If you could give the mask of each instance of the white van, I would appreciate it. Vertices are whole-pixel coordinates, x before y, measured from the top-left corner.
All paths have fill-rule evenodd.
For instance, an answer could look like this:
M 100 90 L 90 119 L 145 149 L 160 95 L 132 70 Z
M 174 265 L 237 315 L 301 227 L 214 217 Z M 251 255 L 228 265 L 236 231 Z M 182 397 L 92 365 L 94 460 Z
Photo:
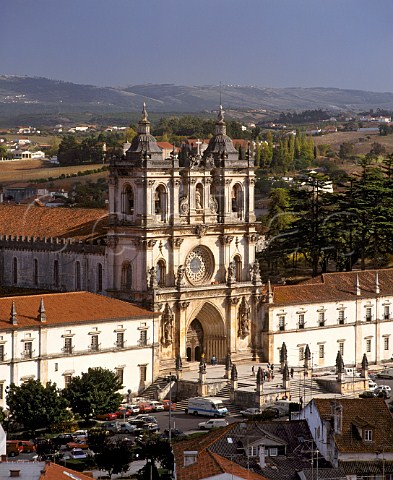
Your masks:
M 228 423 L 225 419 L 221 419 L 215 418 L 217 419 L 211 419 L 205 422 L 200 422 L 198 425 L 199 429 L 209 429 L 223 427 L 228 425 Z
M 212 397 L 194 397 L 188 399 L 188 408 L 185 409 L 185 413 L 196 415 L 202 415 L 214 417 L 221 417 L 225 416 L 228 412 L 227 408 L 223 404 L 221 399 Z

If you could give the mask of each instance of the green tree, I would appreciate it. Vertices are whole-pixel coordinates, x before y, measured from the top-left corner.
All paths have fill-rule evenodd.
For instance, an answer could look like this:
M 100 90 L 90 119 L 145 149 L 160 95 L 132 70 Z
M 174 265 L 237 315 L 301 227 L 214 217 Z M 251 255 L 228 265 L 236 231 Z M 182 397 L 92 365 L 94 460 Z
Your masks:
M 105 470 L 111 479 L 113 474 L 119 474 L 124 473 L 128 470 L 133 458 L 133 453 L 129 444 L 122 438 L 118 438 L 114 441 L 113 438 L 107 437 L 104 442 L 104 445 L 100 452 L 96 454 L 94 458 L 96 463 L 99 468 Z
M 168 440 L 162 438 L 156 434 L 147 434 L 141 439 L 140 444 L 142 450 L 145 457 L 152 466 L 154 472 L 157 462 L 161 467 L 173 472 L 174 464 L 174 460 L 172 451 L 171 446 Z
M 68 403 L 57 388 L 55 383 L 48 382 L 45 386 L 38 380 L 30 379 L 19 386 L 12 384 L 7 388 L 6 400 L 10 413 L 10 418 L 18 423 L 23 424 L 25 428 L 33 431 L 39 428 L 49 428 L 53 425 L 69 419 L 69 413 L 67 409 Z
M 87 372 L 72 378 L 69 384 L 63 391 L 64 398 L 67 399 L 73 412 L 79 415 L 86 420 L 97 414 L 110 412 L 118 409 L 122 399 L 122 395 L 117 392 L 123 387 L 114 371 L 99 367 L 97 368 L 89 368 Z
M 340 145 L 339 150 L 339 155 L 340 159 L 344 160 L 350 158 L 354 155 L 354 147 L 353 143 L 349 142 L 344 142 Z

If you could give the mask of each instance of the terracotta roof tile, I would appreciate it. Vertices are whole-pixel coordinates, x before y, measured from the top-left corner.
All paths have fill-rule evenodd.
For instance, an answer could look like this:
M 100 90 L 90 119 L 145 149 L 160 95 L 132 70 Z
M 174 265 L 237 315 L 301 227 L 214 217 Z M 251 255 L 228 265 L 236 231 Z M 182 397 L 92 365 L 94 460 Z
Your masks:
M 344 453 L 354 452 L 375 453 L 379 451 L 393 452 L 393 418 L 384 400 L 379 398 L 361 399 L 343 399 L 337 400 L 314 398 L 314 402 L 322 418 L 327 419 L 332 418 L 332 408 L 335 402 L 342 406 L 342 434 L 335 434 L 335 440 L 338 450 Z M 363 441 L 356 433 L 353 427 L 362 425 L 369 429 L 374 428 L 373 441 L 369 442 Z
M 354 300 L 356 297 L 356 275 L 359 279 L 361 295 L 362 298 L 370 298 L 376 296 L 376 274 L 378 271 L 380 296 L 389 295 L 393 295 L 393 269 L 384 269 L 380 270 L 370 270 L 355 272 L 345 272 L 329 273 L 323 274 L 315 279 L 309 280 L 298 285 L 273 286 L 273 295 L 274 304 L 278 305 L 283 304 L 316 303 L 320 302 Z
M 45 237 L 62 238 L 74 238 L 80 240 L 91 240 L 101 236 L 105 232 L 108 220 L 108 211 L 105 209 L 97 209 L 40 207 L 35 205 L 0 205 L 0 235 Z
M 52 463 L 46 463 L 44 470 L 40 475 L 39 480 L 71 480 L 69 479 L 78 480 L 91 480 L 91 477 L 84 474 L 56 464 Z
M 91 293 L 82 291 L 83 292 L 58 293 L 44 294 L 40 296 L 36 295 L 5 297 L 0 297 L 0 330 L 13 328 L 12 329 L 31 327 L 42 325 L 38 318 L 38 313 L 41 297 L 43 300 L 47 319 L 45 324 L 50 325 L 55 325 L 79 323 L 93 321 L 103 321 L 109 319 L 119 319 L 146 316 L 151 317 L 153 313 L 130 303 Z M 13 325 L 10 321 L 10 317 L 11 305 L 14 300 L 17 316 L 17 324 Z

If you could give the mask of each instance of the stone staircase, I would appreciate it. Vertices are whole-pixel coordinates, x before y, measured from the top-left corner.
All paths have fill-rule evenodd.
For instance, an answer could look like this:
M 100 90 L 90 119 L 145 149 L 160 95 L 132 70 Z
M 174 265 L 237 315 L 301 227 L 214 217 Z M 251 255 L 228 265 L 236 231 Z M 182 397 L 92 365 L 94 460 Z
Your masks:
M 168 380 L 164 377 L 157 377 L 155 381 L 146 388 L 140 396 L 147 400 L 157 400 L 157 391 L 162 389 L 168 384 Z
M 299 401 L 299 398 L 302 397 L 303 401 L 308 401 L 312 398 L 318 395 L 332 393 L 318 383 L 317 379 L 313 378 L 299 379 L 301 378 L 295 378 L 290 380 L 290 396 L 293 401 Z

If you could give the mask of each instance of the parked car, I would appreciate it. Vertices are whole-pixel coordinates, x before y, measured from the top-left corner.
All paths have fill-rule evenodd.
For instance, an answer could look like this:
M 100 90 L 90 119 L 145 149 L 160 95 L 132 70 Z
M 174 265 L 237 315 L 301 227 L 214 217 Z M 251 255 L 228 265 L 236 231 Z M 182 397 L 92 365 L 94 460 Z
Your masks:
M 381 386 L 379 386 L 374 389 L 373 393 L 377 396 L 385 399 L 390 398 L 390 392 L 391 390 L 389 386 L 383 385 Z M 387 387 L 389 388 L 386 388 Z
M 359 393 L 359 398 L 374 398 L 378 395 L 373 391 L 369 390 L 367 391 L 363 391 L 360 395 Z
M 368 380 L 369 390 L 371 391 L 375 390 L 375 387 L 376 389 L 378 385 L 372 380 L 370 379 Z
M 151 415 L 139 414 L 135 417 L 135 420 L 141 420 L 145 422 L 146 423 L 157 423 L 157 418 Z
M 150 404 L 152 406 L 152 410 L 155 411 L 164 411 L 164 406 L 162 402 L 155 401 L 151 401 Z
M 20 451 L 18 445 L 18 441 L 16 440 L 7 440 L 6 443 L 6 452 L 7 456 L 12 457 L 14 457 L 20 454 Z
M 225 419 L 215 418 L 209 420 L 205 422 L 201 422 L 198 424 L 198 428 L 203 430 L 206 429 L 211 429 L 216 428 L 223 427 L 228 425 L 228 423 Z
M 176 403 L 169 401 L 171 400 L 165 399 L 162 402 L 164 406 L 164 410 L 167 411 L 172 410 L 170 411 L 175 411 L 176 409 Z
M 117 419 L 117 412 L 111 412 L 113 413 L 108 413 L 98 414 L 96 415 L 96 419 L 101 420 L 108 421 Z
M 128 417 L 132 416 L 132 411 L 126 408 L 118 408 L 120 409 L 116 412 L 117 414 L 117 418 L 120 419 L 128 418 Z
M 280 411 L 277 407 L 271 406 L 265 407 L 262 413 L 265 413 L 273 418 L 277 418 L 281 415 L 282 417 L 282 411 Z
M 74 438 L 72 434 L 70 433 L 61 433 L 56 436 L 52 438 L 52 441 L 58 446 L 62 445 L 66 445 L 67 443 L 75 441 L 74 440 Z
M 69 458 L 74 459 L 86 459 L 87 457 L 87 456 L 86 452 L 79 448 L 73 448 L 69 453 Z M 67 457 L 68 456 L 66 452 L 63 456 L 63 458 Z
M 251 417 L 255 415 L 259 415 L 263 412 L 258 408 L 248 408 L 239 412 L 244 417 Z
M 129 404 L 125 405 L 121 405 L 123 406 L 120 408 L 125 408 L 132 414 L 130 415 L 135 415 L 139 413 L 140 411 L 139 406 L 135 404 Z
M 136 426 L 131 424 L 127 422 L 123 422 L 119 423 L 120 430 L 118 431 L 121 433 L 133 433 L 136 428 Z
M 132 433 L 136 436 L 139 435 L 143 435 L 144 433 L 159 432 L 160 428 L 157 423 L 145 423 L 139 427 L 135 428 L 134 432 Z
M 391 387 L 388 385 L 380 385 L 376 388 L 379 388 L 384 390 L 390 393 L 391 393 Z
M 113 422 L 107 421 L 109 422 L 103 422 L 100 426 L 101 428 L 106 430 L 112 433 L 119 433 L 120 431 L 120 426 L 118 422 Z
M 139 409 L 140 413 L 149 413 L 153 411 L 153 408 L 150 403 L 144 402 L 142 402 L 138 404 Z
M 186 435 L 183 431 L 176 429 L 171 429 L 171 438 L 181 438 L 186 436 Z M 169 429 L 165 429 L 163 434 L 161 434 L 161 438 L 168 439 L 169 437 Z

